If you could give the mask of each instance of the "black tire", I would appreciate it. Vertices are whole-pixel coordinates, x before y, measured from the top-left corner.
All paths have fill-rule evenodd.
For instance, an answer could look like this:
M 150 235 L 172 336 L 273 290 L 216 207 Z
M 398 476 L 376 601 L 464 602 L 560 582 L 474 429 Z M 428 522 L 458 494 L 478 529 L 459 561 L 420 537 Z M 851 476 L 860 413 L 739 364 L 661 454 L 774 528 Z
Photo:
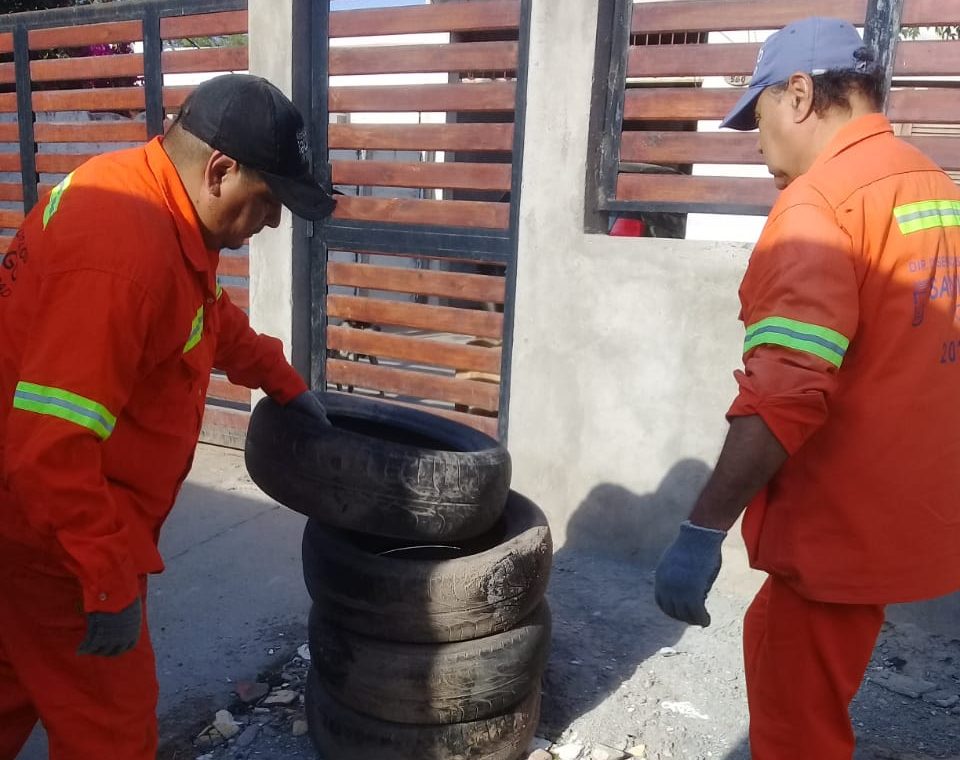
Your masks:
M 538 686 L 549 655 L 550 643 L 550 611 L 544 601 L 530 616 L 508 631 L 465 642 L 438 644 L 409 644 L 368 638 L 340 628 L 316 604 L 311 612 L 309 628 L 311 663 L 324 687 L 339 702 L 359 713 L 382 720 L 408 724 L 447 724 L 481 720 L 505 713 Z
M 511 490 L 504 513 L 495 528 L 483 536 L 460 544 L 461 556 L 440 554 L 438 558 L 406 558 L 424 554 L 419 547 L 398 547 L 374 538 L 326 528 L 315 520 L 308 521 L 303 538 L 303 570 L 309 594 L 339 626 L 371 638 L 418 643 L 464 641 L 506 631 L 528 616 L 542 600 L 548 581 L 552 558 L 552 540 L 544 513 L 529 500 Z
M 537 688 L 506 714 L 483 720 L 434 726 L 391 723 L 362 715 L 342 705 L 329 695 L 319 682 L 315 672 L 311 669 L 306 688 L 306 712 L 310 736 L 322 757 L 334 760 L 472 760 L 518 760 L 524 756 L 538 726 L 541 689 Z
M 265 397 L 252 412 L 245 447 L 245 462 L 251 478 L 269 496 L 296 511 L 335 527 L 407 540 L 457 540 L 478 535 L 491 528 L 502 512 L 509 487 L 511 470 L 509 453 L 497 441 L 470 427 L 418 410 L 344 394 L 320 393 L 332 426 L 324 426 Z

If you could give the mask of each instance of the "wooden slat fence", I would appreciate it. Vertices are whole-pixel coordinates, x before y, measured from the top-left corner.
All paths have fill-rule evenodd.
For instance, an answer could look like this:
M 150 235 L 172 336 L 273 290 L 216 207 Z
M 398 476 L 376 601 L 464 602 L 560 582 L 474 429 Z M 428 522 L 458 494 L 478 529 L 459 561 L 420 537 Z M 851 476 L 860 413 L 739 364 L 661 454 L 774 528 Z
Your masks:
M 647 208 L 726 213 L 766 214 L 777 196 L 771 180 L 722 176 L 710 166 L 762 166 L 755 133 L 717 132 L 715 125 L 737 100 L 750 76 L 762 41 L 772 31 L 804 16 L 819 15 L 842 17 L 862 28 L 867 10 L 867 0 L 807 0 L 801 3 L 773 0 L 758 3 L 747 0 L 680 0 L 664 2 L 635 2 L 632 9 L 630 46 L 627 54 L 623 128 L 611 200 L 616 208 Z M 960 122 L 960 41 L 923 39 L 899 42 L 889 109 L 890 118 L 907 137 L 949 171 L 960 171 L 960 142 L 950 135 L 928 136 L 929 130 L 903 129 L 905 124 L 954 125 Z M 929 0 L 905 0 L 903 27 L 928 27 L 956 23 L 956 4 Z M 664 174 L 633 171 L 639 165 L 668 167 L 676 172 Z
M 31 29 L 28 36 L 31 59 L 32 108 L 35 114 L 36 166 L 41 197 L 60 179 L 94 154 L 144 143 L 147 138 L 142 20 L 124 21 Z M 161 56 L 162 74 L 197 74 L 201 78 L 221 72 L 247 70 L 248 52 L 245 36 L 247 29 L 247 12 L 243 10 L 160 18 L 160 33 L 165 45 Z M 0 183 L 0 245 L 5 249 L 23 217 L 23 193 L 20 181 L 19 136 L 16 122 L 15 63 L 5 62 L 0 64 L 0 114 L 11 114 L 0 126 L 0 171 L 8 174 Z M 250 390 L 231 385 L 226 379 L 215 375 L 211 380 L 202 439 L 232 445 L 242 445 L 250 407 Z M 235 303 L 246 309 L 249 303 L 247 254 L 225 254 L 219 272 L 224 288 Z M 189 85 L 164 86 L 163 97 L 166 114 L 172 115 L 194 87 Z M 87 46 L 109 45 L 123 53 L 98 56 Z M 13 52 L 11 34 L 0 34 L 0 54 Z M 58 56 L 60 50 L 88 48 L 87 55 Z M 220 47 L 209 47 L 210 40 L 190 41 L 216 37 Z
M 339 198 L 335 220 L 402 225 L 406 228 L 507 231 L 510 223 L 515 113 L 518 95 L 520 0 L 454 0 L 421 6 L 330 12 L 330 124 L 328 134 L 333 182 L 346 195 Z M 454 263 L 429 250 L 393 255 L 381 245 L 373 254 L 359 244 L 329 253 L 328 272 L 326 381 L 331 389 L 370 394 L 400 403 L 416 404 L 497 435 L 504 327 L 505 269 L 479 260 Z M 381 40 L 382 35 L 410 35 Z

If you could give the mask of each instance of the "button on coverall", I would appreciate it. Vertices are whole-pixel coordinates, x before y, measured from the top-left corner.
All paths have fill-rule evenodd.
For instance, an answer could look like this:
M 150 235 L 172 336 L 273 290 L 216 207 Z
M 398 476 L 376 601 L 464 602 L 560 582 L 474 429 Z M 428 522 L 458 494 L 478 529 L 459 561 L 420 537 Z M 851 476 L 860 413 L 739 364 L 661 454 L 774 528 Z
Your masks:
M 146 575 L 164 569 L 157 545 L 159 532 L 191 464 L 200 429 L 211 368 L 223 369 L 233 383 L 261 388 L 283 404 L 307 388 L 284 358 L 280 341 L 253 333 L 246 316 L 215 283 L 219 252 L 206 249 L 193 206 L 159 138 L 143 147 L 99 156 L 85 163 L 40 201 L 24 221 L 0 267 L 0 543 L 0 760 L 12 760 L 39 717 L 48 731 L 51 760 L 154 760 L 156 749 L 156 676 L 146 621 L 137 647 L 115 659 L 75 654 L 86 630 L 84 612 L 118 612 L 146 593 Z
M 743 531 L 752 565 L 771 575 L 746 616 L 744 638 L 754 760 L 850 760 L 855 745 L 847 707 L 860 685 L 879 632 L 885 604 L 930 598 L 960 589 L 960 495 L 956 474 L 960 459 L 960 314 L 958 296 L 958 259 L 960 255 L 960 192 L 952 180 L 920 152 L 894 136 L 886 117 L 875 113 L 847 123 L 810 169 L 781 192 L 752 256 L 741 287 L 742 317 L 746 327 L 744 372 L 736 373 L 740 389 L 729 416 L 759 414 L 790 456 L 776 476 L 746 509 Z

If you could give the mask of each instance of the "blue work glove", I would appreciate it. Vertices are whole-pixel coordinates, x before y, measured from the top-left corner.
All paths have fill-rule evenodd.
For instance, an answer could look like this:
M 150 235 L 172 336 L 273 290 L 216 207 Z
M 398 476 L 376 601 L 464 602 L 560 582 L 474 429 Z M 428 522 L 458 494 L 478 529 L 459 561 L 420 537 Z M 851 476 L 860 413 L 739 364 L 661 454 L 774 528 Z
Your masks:
M 660 560 L 655 573 L 655 599 L 662 611 L 669 616 L 692 625 L 709 626 L 711 619 L 705 605 L 706 598 L 721 568 L 721 546 L 727 532 L 694 525 L 689 520 L 681 524 L 679 535 Z
M 135 647 L 140 638 L 142 617 L 141 601 L 139 597 L 127 607 L 117 613 L 95 612 L 87 613 L 87 629 L 86 636 L 76 652 L 81 655 L 94 655 L 106 657 L 113 657 L 124 653 Z
M 297 396 L 288 403 L 287 408 L 291 409 L 314 419 L 321 424 L 325 426 L 330 426 L 325 407 L 314 392 L 308 390 Z

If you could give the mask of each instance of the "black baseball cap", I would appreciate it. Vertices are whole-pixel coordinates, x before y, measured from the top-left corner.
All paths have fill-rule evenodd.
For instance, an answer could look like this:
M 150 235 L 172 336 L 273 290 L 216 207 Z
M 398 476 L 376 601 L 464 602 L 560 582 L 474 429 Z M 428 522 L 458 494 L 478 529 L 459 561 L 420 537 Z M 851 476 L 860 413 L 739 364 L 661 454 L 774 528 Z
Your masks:
M 263 78 L 244 74 L 225 74 L 203 82 L 192 92 L 182 106 L 178 119 L 180 126 L 213 148 L 260 173 L 280 202 L 297 215 L 317 222 L 331 215 L 336 205 L 332 195 L 314 177 L 310 171 L 304 121 L 298 109 L 279 89 Z

